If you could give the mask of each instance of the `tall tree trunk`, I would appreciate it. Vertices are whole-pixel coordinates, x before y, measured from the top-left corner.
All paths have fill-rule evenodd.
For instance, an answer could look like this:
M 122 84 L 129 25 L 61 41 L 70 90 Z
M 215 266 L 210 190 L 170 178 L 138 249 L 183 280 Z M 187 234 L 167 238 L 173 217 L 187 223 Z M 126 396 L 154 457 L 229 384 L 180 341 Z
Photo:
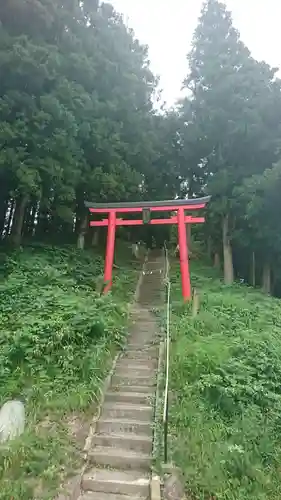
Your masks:
M 271 267 L 269 262 L 267 261 L 265 261 L 263 266 L 262 283 L 262 289 L 265 293 L 270 294 L 271 292 Z
M 187 244 L 188 250 L 190 253 L 191 249 L 191 224 L 186 224 L 186 230 Z
M 211 260 L 212 258 L 212 241 L 211 236 L 208 236 L 207 241 L 207 254 L 209 259 Z
M 35 229 L 35 234 L 39 239 L 45 236 L 49 233 L 49 221 L 50 217 L 49 208 L 47 208 L 46 204 L 41 202 L 40 202 L 38 208 L 36 212 L 37 218 L 37 223 Z
M 24 219 L 25 211 L 28 199 L 27 196 L 22 196 L 17 200 L 14 214 L 12 230 L 12 241 L 14 245 L 19 246 L 21 242 L 23 223 L 24 223 Z
M 5 225 L 6 218 L 8 206 L 8 200 L 3 200 L 3 202 L 0 211 L 0 239 L 2 238 Z M 1 199 L 0 201 L 1 203 Z
M 11 199 L 10 204 L 8 211 L 8 218 L 7 222 L 5 226 L 5 238 L 6 238 L 10 235 L 12 224 L 14 212 L 15 205 L 15 201 Z
M 234 279 L 233 261 L 231 244 L 229 236 L 229 218 L 228 214 L 223 217 L 222 226 L 223 246 L 224 268 L 224 280 L 225 284 L 230 285 L 233 283 Z
M 78 230 L 77 243 L 77 248 L 83 250 L 85 246 L 85 236 L 87 231 L 88 223 L 88 215 L 86 215 L 81 219 L 80 224 L 80 226 Z
M 93 247 L 97 247 L 99 243 L 100 232 L 99 231 L 99 227 L 96 227 L 93 232 L 92 236 L 92 240 L 91 243 Z
M 28 237 L 33 235 L 34 228 L 35 222 L 35 218 L 37 210 L 37 203 L 33 202 L 34 203 L 29 204 L 27 212 L 24 223 L 23 231 L 23 235 Z
M 256 260 L 255 251 L 252 252 L 251 267 L 251 283 L 254 288 L 256 285 Z
M 220 269 L 221 265 L 220 260 L 220 256 L 219 252 L 216 251 L 214 255 L 214 267 L 218 269 Z

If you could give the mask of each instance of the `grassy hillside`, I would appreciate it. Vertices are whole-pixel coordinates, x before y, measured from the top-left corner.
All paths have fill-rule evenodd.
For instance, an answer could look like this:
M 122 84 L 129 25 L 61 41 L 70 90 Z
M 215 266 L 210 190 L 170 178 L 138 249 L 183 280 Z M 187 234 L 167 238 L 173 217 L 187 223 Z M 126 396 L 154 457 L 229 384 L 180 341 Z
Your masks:
M 184 470 L 187 491 L 192 499 L 249 500 L 280 499 L 281 495 L 281 305 L 280 300 L 267 297 L 243 285 L 236 285 L 230 288 L 223 285 L 213 270 L 196 263 L 192 267 L 193 284 L 199 288 L 201 297 L 201 311 L 196 319 L 191 319 L 189 307 L 181 305 L 181 295 L 179 271 L 177 267 L 173 270 L 172 297 L 173 301 L 172 326 L 173 333 L 171 389 L 174 397 L 170 410 L 173 460 Z
M 100 297 L 95 290 L 97 279 L 103 268 L 103 259 L 91 251 L 77 251 L 71 247 L 59 248 L 38 246 L 11 253 L 1 253 L 0 276 L 0 404 L 13 397 L 25 400 L 27 411 L 27 428 L 25 434 L 8 448 L 1 449 L 0 466 L 0 499 L 27 500 L 34 498 L 52 498 L 57 485 L 66 474 L 76 468 L 79 457 L 77 446 L 77 424 L 80 430 L 88 428 L 86 420 L 92 416 L 95 402 L 99 399 L 101 382 L 109 368 L 112 357 L 125 338 L 128 313 L 128 304 L 134 291 L 139 270 L 130 268 L 117 258 L 120 268 L 116 271 L 112 295 Z M 82 435 L 78 447 L 83 445 Z

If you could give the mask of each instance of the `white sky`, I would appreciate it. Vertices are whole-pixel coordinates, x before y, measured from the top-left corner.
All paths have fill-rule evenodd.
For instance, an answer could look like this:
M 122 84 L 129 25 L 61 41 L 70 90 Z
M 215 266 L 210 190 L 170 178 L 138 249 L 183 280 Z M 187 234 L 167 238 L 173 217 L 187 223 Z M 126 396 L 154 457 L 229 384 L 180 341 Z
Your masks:
M 193 32 L 196 26 L 202 3 L 202 0 L 110 0 L 116 10 L 123 14 L 126 22 L 134 30 L 137 37 L 141 42 L 148 45 L 152 70 L 161 77 L 161 87 L 163 91 L 163 97 L 171 106 L 180 95 L 182 82 L 187 72 L 186 54 L 189 50 Z M 281 0 L 226 0 L 227 8 L 232 11 L 234 26 L 240 31 L 242 39 L 251 51 L 253 56 L 259 60 L 264 60 L 271 65 L 281 67 L 281 31 L 280 27 L 281 11 Z

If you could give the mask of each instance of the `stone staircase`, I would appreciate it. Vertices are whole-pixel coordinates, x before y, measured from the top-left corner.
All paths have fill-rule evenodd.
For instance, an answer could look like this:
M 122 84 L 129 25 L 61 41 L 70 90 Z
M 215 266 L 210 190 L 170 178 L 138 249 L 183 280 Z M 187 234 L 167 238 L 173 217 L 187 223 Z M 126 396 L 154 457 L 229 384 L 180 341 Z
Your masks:
M 154 407 L 157 377 L 158 355 L 158 330 L 157 323 L 149 308 L 161 304 L 162 299 L 161 294 L 164 260 L 160 252 L 151 252 L 145 267 L 145 271 L 139 291 L 139 298 L 132 311 L 131 316 L 132 324 L 126 350 L 117 362 L 108 392 L 106 393 L 100 418 L 97 423 L 88 457 L 88 467 L 83 476 L 81 485 L 82 492 L 78 500 L 151 500 L 150 493 L 150 484 L 152 457 Z

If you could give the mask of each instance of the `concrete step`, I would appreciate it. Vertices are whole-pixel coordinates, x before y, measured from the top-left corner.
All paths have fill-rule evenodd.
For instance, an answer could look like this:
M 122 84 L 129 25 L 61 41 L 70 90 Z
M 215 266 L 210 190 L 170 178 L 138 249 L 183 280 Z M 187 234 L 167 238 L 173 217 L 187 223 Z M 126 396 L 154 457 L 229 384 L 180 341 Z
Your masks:
M 156 358 L 151 356 L 149 353 L 144 353 L 140 350 L 137 354 L 133 354 L 133 356 L 130 352 L 126 352 L 118 361 L 117 365 L 136 365 L 141 367 L 144 366 L 151 367 L 149 366 L 154 366 L 156 361 Z
M 149 360 L 144 360 L 138 361 L 140 360 L 135 360 L 132 362 L 125 359 L 121 359 L 123 360 L 120 360 L 116 367 L 116 371 L 119 370 L 137 371 L 138 372 L 142 375 L 150 374 L 151 372 L 155 372 L 155 366 L 151 366 L 151 364 L 149 364 Z
M 151 455 L 143 454 L 139 452 L 135 452 L 131 450 L 127 450 L 117 448 L 103 447 L 95 447 L 94 449 L 90 450 L 88 455 L 89 461 L 93 464 L 97 466 L 106 466 L 123 470 L 142 470 L 149 471 L 151 466 L 152 460 Z
M 145 376 L 132 377 L 124 376 L 113 375 L 112 380 L 112 386 L 121 386 L 125 388 L 126 387 L 125 391 L 127 391 L 127 387 L 131 385 L 136 386 L 146 386 L 151 388 L 156 386 L 156 377 L 154 376 L 149 377 Z
M 148 405 L 153 404 L 155 397 L 155 393 L 153 392 L 125 392 L 121 391 L 117 392 L 115 391 L 113 392 L 107 392 L 105 396 L 105 402 L 114 402 L 134 404 L 144 405 Z
M 159 344 L 156 344 L 154 339 L 146 342 L 142 342 L 141 339 L 135 340 L 134 341 L 129 338 L 128 340 L 127 349 L 136 350 L 140 352 L 145 353 L 148 351 L 152 351 L 157 349 L 158 345 Z
M 145 348 L 142 344 L 141 350 L 139 347 L 135 350 L 132 346 L 136 343 L 134 342 L 130 342 L 130 339 L 124 350 L 124 353 L 122 358 L 123 360 L 127 354 L 127 356 L 129 355 L 134 359 L 138 360 L 140 362 L 147 360 L 155 360 L 158 356 L 159 351 L 159 347 L 158 343 Z
M 153 387 L 145 386 L 136 386 L 132 385 L 126 386 L 122 385 L 124 386 L 112 386 L 110 387 L 110 391 L 116 393 L 122 392 L 131 393 L 142 393 L 152 395 L 156 394 L 155 393 L 155 392 Z
M 92 441 L 93 445 L 100 447 L 105 447 L 118 448 L 124 450 L 130 450 L 142 453 L 147 454 L 151 453 L 152 449 L 152 438 L 148 436 L 134 434 L 128 433 L 118 434 L 111 433 L 107 434 L 95 434 Z
M 131 350 L 137 351 L 141 354 L 147 354 L 156 357 L 158 356 L 158 343 L 156 344 L 150 343 L 152 344 L 143 344 L 140 342 L 132 342 L 131 344 L 130 340 L 127 345 L 127 350 L 129 351 L 133 351 Z
M 158 344 L 153 343 L 155 342 L 154 338 L 147 342 L 141 342 L 141 338 L 136 341 L 131 341 L 130 337 L 129 336 L 128 341 L 128 342 L 126 346 L 125 351 L 130 350 L 134 350 L 138 352 L 140 354 L 149 354 L 147 353 L 157 354 L 158 348 L 159 348 Z M 135 349 L 131 346 L 133 346 L 136 345 L 138 346 Z
M 150 496 L 139 496 L 133 495 L 135 496 L 129 495 L 131 496 L 124 495 L 103 493 L 99 492 L 86 492 L 79 497 L 78 500 L 148 500 Z
M 156 372 L 154 368 L 141 367 L 141 368 L 131 365 L 130 367 L 128 366 L 121 366 L 123 365 L 116 367 L 115 374 L 117 376 L 122 376 L 131 378 L 135 378 L 141 376 L 149 377 L 153 376 L 154 377 L 156 376 Z
M 107 419 L 101 418 L 97 423 L 97 432 L 101 434 L 102 433 L 108 434 L 111 433 L 131 433 L 151 437 L 153 433 L 153 427 L 151 422 L 146 422 L 133 420 L 119 419 Z
M 118 362 L 116 366 L 116 369 L 121 368 L 125 368 L 130 370 L 134 370 L 134 369 L 147 371 L 148 370 L 154 369 L 155 368 L 151 368 L 151 360 L 143 358 L 144 359 L 135 359 L 131 361 L 125 358 L 121 358 Z
M 157 338 L 157 330 L 147 330 L 143 328 L 141 328 L 137 327 L 130 331 L 129 339 L 131 342 L 136 341 L 140 341 L 147 343 L 147 342 L 151 342 L 156 336 Z
M 147 356 L 139 357 L 134 357 L 130 355 L 126 355 L 120 359 L 119 366 L 128 366 L 132 365 L 136 367 L 141 369 L 142 367 L 143 366 L 147 366 L 146 367 L 154 370 L 157 369 L 158 361 L 156 358 L 146 357 Z
M 145 352 L 150 349 L 156 349 L 158 340 L 160 334 L 158 335 L 151 335 L 148 337 L 144 337 L 143 333 L 139 333 L 138 335 L 129 336 L 128 340 L 127 349 L 131 346 L 136 346 L 136 351 L 137 349 L 140 353 L 144 351 Z M 138 350 L 141 348 L 141 351 Z
M 145 333 L 150 332 L 150 334 L 159 328 L 158 324 L 153 320 L 148 322 L 149 321 L 142 321 L 141 319 L 136 321 L 130 325 L 129 330 L 130 334 L 141 332 L 145 334 Z
M 151 338 L 152 340 L 159 330 L 159 326 L 154 323 L 149 325 L 144 325 L 140 323 L 138 323 L 129 329 L 129 337 L 132 338 L 136 338 L 138 337 L 144 340 L 149 341 Z
M 143 309 L 135 311 L 135 310 L 132 311 L 131 316 L 131 324 L 133 325 L 137 323 L 148 325 L 154 324 L 155 322 L 155 318 L 147 309 L 143 308 Z
M 149 496 L 150 475 L 143 472 L 133 471 L 126 471 L 103 469 L 99 469 L 95 468 L 86 473 L 83 477 L 82 482 L 82 487 L 84 491 L 98 492 L 110 494 L 125 495 L 128 500 L 134 495 L 140 495 L 145 497 L 145 498 Z
M 131 313 L 131 317 L 130 315 L 132 325 L 137 322 L 141 322 L 140 323 L 144 322 L 150 324 L 155 320 L 154 316 L 145 308 L 140 307 L 136 308 L 132 308 Z
M 136 362 L 149 361 L 155 363 L 157 362 L 159 354 L 158 353 L 158 347 L 157 349 L 153 349 L 153 351 L 148 351 L 138 350 L 126 349 L 124 352 L 123 358 L 121 359 L 130 359 L 138 361 Z
M 153 407 L 146 405 L 135 405 L 131 404 L 108 402 L 110 403 L 104 403 L 102 411 L 102 418 L 116 418 L 120 419 L 120 418 L 132 420 L 145 421 L 151 421 L 153 418 Z

